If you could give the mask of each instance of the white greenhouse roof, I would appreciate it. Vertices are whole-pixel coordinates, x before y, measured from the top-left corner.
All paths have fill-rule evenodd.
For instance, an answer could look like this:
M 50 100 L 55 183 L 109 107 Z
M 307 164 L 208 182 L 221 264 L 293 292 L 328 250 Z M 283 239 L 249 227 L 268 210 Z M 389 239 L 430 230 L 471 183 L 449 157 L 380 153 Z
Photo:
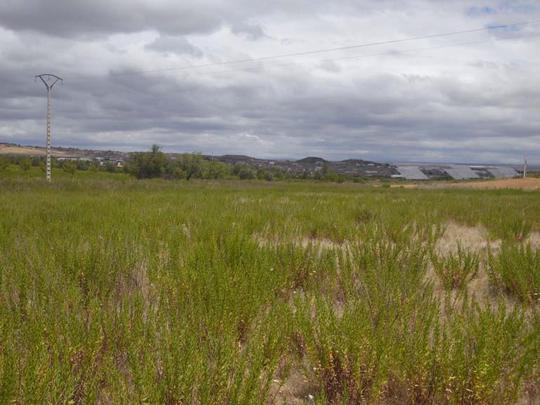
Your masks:
M 469 179 L 477 179 L 478 177 L 477 173 L 474 171 L 468 166 L 455 165 L 445 169 L 449 176 L 456 180 Z
M 519 174 L 517 172 L 514 168 L 507 166 L 497 166 L 493 167 L 486 168 L 494 177 L 499 178 L 510 178 L 515 177 Z
M 398 166 L 397 169 L 400 174 L 406 179 L 413 180 L 427 180 L 428 178 L 420 169 L 418 166 Z

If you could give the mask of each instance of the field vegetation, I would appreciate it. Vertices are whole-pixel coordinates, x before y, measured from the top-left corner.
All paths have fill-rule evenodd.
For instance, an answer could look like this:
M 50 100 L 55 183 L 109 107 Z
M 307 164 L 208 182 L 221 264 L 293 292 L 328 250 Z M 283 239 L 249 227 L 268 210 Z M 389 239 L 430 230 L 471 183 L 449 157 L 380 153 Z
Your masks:
M 537 403 L 540 399 L 540 192 L 500 190 L 417 190 L 366 185 L 304 182 L 136 180 L 127 174 L 54 170 L 52 185 L 37 177 L 38 167 L 25 171 L 8 166 L 0 176 L 0 403 L 74 403 L 259 404 L 263 403 L 370 404 L 486 404 Z

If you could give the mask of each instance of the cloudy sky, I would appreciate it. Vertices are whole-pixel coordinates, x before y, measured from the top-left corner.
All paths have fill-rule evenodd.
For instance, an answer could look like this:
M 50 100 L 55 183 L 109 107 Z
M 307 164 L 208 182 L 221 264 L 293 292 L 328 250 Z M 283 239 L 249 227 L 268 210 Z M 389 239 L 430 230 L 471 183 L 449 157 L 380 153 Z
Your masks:
M 63 76 L 66 84 L 54 88 L 53 144 L 101 149 L 142 150 L 157 142 L 165 151 L 246 154 L 259 157 L 296 158 L 312 155 L 333 159 L 357 158 L 387 161 L 520 162 L 525 152 L 532 163 L 540 160 L 540 1 L 353 0 L 1 0 L 0 5 L 0 141 L 32 145 L 44 144 L 45 88 L 32 77 L 45 71 Z M 384 44 L 372 44 L 458 31 L 463 33 Z M 266 58 L 293 54 L 297 56 Z

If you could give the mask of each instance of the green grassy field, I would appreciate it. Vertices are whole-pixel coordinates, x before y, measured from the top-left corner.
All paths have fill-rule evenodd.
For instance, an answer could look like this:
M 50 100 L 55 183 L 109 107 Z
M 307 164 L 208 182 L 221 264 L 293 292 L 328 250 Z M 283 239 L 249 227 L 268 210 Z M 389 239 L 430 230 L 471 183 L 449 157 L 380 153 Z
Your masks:
M 0 179 L 0 403 L 156 403 L 181 404 L 342 403 L 470 403 L 503 404 L 540 402 L 540 254 L 536 244 L 540 223 L 540 192 L 453 190 L 411 190 L 344 184 L 236 182 L 200 182 L 134 181 L 122 175 L 59 175 L 51 186 L 36 177 L 10 173 Z

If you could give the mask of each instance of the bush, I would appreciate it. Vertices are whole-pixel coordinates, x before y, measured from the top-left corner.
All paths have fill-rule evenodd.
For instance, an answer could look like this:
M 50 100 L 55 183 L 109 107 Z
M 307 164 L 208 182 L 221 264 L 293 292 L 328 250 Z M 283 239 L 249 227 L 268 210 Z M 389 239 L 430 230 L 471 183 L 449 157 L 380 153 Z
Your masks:
M 257 179 L 262 180 L 271 181 L 274 179 L 271 171 L 264 169 L 259 169 L 257 172 Z
M 230 174 L 230 169 L 229 165 L 221 162 L 215 161 L 204 161 L 203 159 L 202 163 L 204 163 L 204 178 L 211 179 L 222 179 L 226 177 Z
M 498 255 L 490 255 L 489 266 L 489 274 L 491 282 L 497 288 L 515 297 L 520 301 L 528 303 L 540 302 L 540 250 L 533 250 L 530 244 L 525 246 L 519 244 L 505 243 Z
M 27 171 L 31 169 L 32 164 L 31 160 L 28 158 L 24 158 L 19 161 L 19 166 L 23 171 Z
M 0 156 L 0 171 L 2 171 L 6 170 L 9 165 L 9 160 L 4 157 Z
M 193 178 L 202 178 L 203 169 L 202 156 L 199 154 L 182 154 L 178 160 L 177 164 L 178 166 L 184 174 L 186 180 L 189 180 Z
M 110 172 L 108 173 L 113 173 L 117 171 L 117 167 L 115 163 L 108 161 L 110 162 L 106 162 L 104 167 L 105 171 Z
M 81 160 L 77 160 L 76 165 L 76 169 L 79 170 L 84 171 L 88 170 L 91 164 L 89 161 Z
M 165 154 L 160 149 L 159 145 L 153 145 L 150 152 L 143 152 L 133 153 L 130 155 L 129 170 L 130 173 L 139 179 L 161 177 L 165 170 L 167 160 Z
M 39 167 L 44 158 L 41 157 L 33 157 L 32 160 L 32 166 L 35 167 Z
M 254 170 L 245 164 L 241 164 L 239 163 L 240 164 L 235 164 L 233 168 L 233 174 L 239 177 L 240 179 L 245 180 L 253 179 L 257 176 Z
M 456 253 L 450 254 L 444 257 L 440 257 L 432 253 L 431 261 L 435 272 L 439 277 L 445 289 L 461 289 L 476 275 L 479 269 L 480 261 L 478 254 L 466 250 L 461 247 L 461 245 L 458 245 L 458 249 Z
M 73 161 L 64 161 L 62 167 L 64 172 L 65 172 L 72 175 L 75 174 L 76 170 L 76 163 Z

